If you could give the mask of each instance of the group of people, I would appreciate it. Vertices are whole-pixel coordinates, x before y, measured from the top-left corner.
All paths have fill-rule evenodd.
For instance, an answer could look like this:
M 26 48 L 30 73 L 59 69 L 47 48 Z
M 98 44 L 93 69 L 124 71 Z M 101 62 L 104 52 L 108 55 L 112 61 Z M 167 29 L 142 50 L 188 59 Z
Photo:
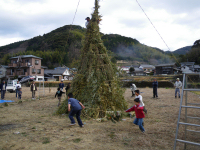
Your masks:
M 180 97 L 180 88 L 182 87 L 182 83 L 179 78 L 177 78 L 175 84 L 174 82 L 175 92 L 175 98 L 177 98 L 177 92 L 178 94 L 179 99 Z M 153 90 L 153 98 L 158 98 L 158 91 L 157 93 L 158 86 L 158 82 L 155 78 L 152 84 Z M 132 84 L 131 86 L 132 98 L 135 94 L 135 92 L 133 91 L 137 90 L 137 88 L 135 84 Z
M 141 94 L 140 96 L 140 92 L 139 90 L 135 90 L 133 93 L 133 90 L 137 88 L 134 83 L 134 85 L 133 85 L 132 83 L 133 87 L 131 88 L 132 94 L 132 98 L 134 94 L 135 95 L 134 104 L 136 104 L 132 107 L 126 110 L 125 112 L 128 112 L 135 111 L 135 115 L 136 117 L 133 123 L 139 126 L 139 128 L 143 133 L 145 132 L 143 118 L 145 117 L 144 112 L 147 114 L 147 109 L 145 109 L 145 107 Z
M 142 97 L 139 90 L 137 90 L 137 88 L 135 84 L 132 84 L 131 88 L 132 96 L 132 98 L 135 94 L 136 96 L 134 100 L 134 104 L 136 104 L 132 107 L 126 110 L 125 112 L 128 112 L 135 111 L 135 115 L 136 117 L 133 123 L 139 126 L 139 128 L 143 133 L 145 132 L 143 118 L 145 117 L 144 112 L 147 113 L 147 110 L 145 108 L 144 101 L 143 103 Z M 182 84 L 179 78 L 177 78 L 175 84 L 174 82 L 175 92 L 175 98 L 177 98 L 177 92 L 180 99 L 180 89 L 182 86 Z M 158 86 L 158 83 L 156 79 L 155 78 L 152 84 L 153 88 L 153 98 L 158 98 L 157 90 Z
M 15 86 L 16 98 L 21 99 L 22 97 L 22 88 L 20 83 L 19 82 L 18 80 L 17 83 Z M 5 99 L 5 96 L 7 85 L 4 80 L 0 85 L 1 94 L 1 98 L 2 100 Z M 35 93 L 37 90 L 37 85 L 36 87 L 35 82 L 33 82 L 30 87 L 32 92 L 32 99 L 35 99 Z
M 134 104 L 136 104 L 132 107 L 126 110 L 125 112 L 128 112 L 135 111 L 135 115 L 136 117 L 133 123 L 139 126 L 139 128 L 143 133 L 145 132 L 143 118 L 145 117 L 144 113 L 148 114 L 147 113 L 147 109 L 145 109 L 145 106 L 141 95 L 139 90 L 137 90 L 137 88 L 135 84 L 132 84 L 131 90 L 132 94 L 132 98 L 135 94 Z M 76 118 L 78 123 L 80 127 L 84 127 L 84 125 L 81 120 L 80 116 L 81 114 L 81 110 L 85 108 L 85 107 L 81 102 L 74 98 L 72 93 L 70 93 L 66 96 L 68 96 L 68 105 L 69 117 L 71 121 L 70 127 L 76 124 L 74 119 L 73 116 L 76 115 Z M 64 85 L 63 81 L 62 80 L 57 90 L 55 97 L 57 96 L 58 98 L 58 106 L 60 106 L 61 102 L 61 98 L 63 93 Z M 175 90 L 175 99 L 177 96 L 177 92 L 179 95 L 179 99 L 180 97 L 180 89 L 182 86 L 182 84 L 178 77 L 175 83 L 174 82 Z M 158 83 L 156 79 L 155 78 L 152 84 L 153 88 L 153 98 L 158 97 L 157 91 L 158 85 Z M 0 83 L 1 95 L 1 99 L 4 99 L 5 94 L 6 90 L 6 84 L 4 80 L 1 85 Z M 21 99 L 22 92 L 21 89 L 21 84 L 19 84 L 19 80 L 16 85 L 16 99 L 18 95 L 18 98 Z M 35 92 L 37 91 L 37 87 L 34 81 L 33 81 L 30 87 L 30 89 L 32 93 L 32 99 L 35 99 Z M 71 86 L 71 85 L 69 82 L 67 86 L 65 89 L 67 94 Z
M 2 100 L 5 99 L 5 96 L 7 85 L 4 80 L 0 85 L 1 94 L 1 98 Z M 18 80 L 16 86 L 15 84 L 16 88 L 15 86 L 16 96 L 16 98 L 21 99 L 22 92 L 21 89 L 21 83 L 20 85 Z
M 82 121 L 80 117 L 81 113 L 81 110 L 85 108 L 85 107 L 81 102 L 74 98 L 73 99 L 73 94 L 71 93 L 67 94 L 69 91 L 71 86 L 71 82 L 70 84 L 69 82 L 65 89 L 66 91 L 66 93 L 68 98 L 68 104 L 69 118 L 71 121 L 70 127 L 71 126 L 72 126 L 76 124 L 74 119 L 73 116 L 76 115 L 76 118 L 78 123 L 80 127 L 84 127 L 84 123 L 83 125 Z M 57 95 L 58 99 L 58 106 L 60 106 L 61 102 L 62 93 L 63 95 L 65 92 L 63 92 L 64 86 L 64 84 L 62 80 L 60 84 L 59 83 L 59 88 L 58 88 L 56 93 L 55 96 L 56 97 Z

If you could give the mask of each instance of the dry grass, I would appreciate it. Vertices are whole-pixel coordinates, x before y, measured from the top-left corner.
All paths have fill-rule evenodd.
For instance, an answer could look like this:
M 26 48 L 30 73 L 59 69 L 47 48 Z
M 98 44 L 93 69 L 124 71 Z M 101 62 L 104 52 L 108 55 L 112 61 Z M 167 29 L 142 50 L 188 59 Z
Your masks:
M 200 91 L 194 91 L 192 92 L 198 95 L 200 95 Z
M 53 114 L 57 108 L 57 104 L 58 100 L 54 98 L 56 88 L 52 88 L 50 94 L 48 88 L 45 89 L 45 97 L 41 97 L 40 100 L 31 100 L 31 93 L 28 88 L 23 88 L 23 96 L 22 103 L 18 103 L 14 93 L 6 93 L 6 98 L 10 100 L 15 100 L 14 104 L 9 102 L 7 108 L 2 104 L 0 107 L 0 150 L 19 150 L 23 149 L 30 150 L 46 149 L 51 150 L 64 150 L 68 149 L 73 150 L 83 149 L 88 150 L 88 149 L 95 150 L 119 150 L 123 149 L 130 150 L 168 150 L 173 149 L 176 126 L 178 115 L 180 99 L 174 99 L 174 89 L 168 89 L 160 88 L 158 89 L 159 99 L 152 99 L 152 89 L 148 88 L 144 88 L 140 89 L 148 112 L 144 120 L 145 124 L 146 133 L 141 133 L 137 126 L 133 125 L 133 120 L 127 117 L 125 121 L 122 121 L 115 124 L 110 121 L 104 122 L 97 122 L 96 120 L 83 118 L 83 122 L 85 123 L 85 127 L 81 128 L 77 125 L 73 127 L 67 126 L 70 122 L 66 115 L 58 116 L 54 116 Z M 125 98 L 131 107 L 133 104 L 133 98 L 131 96 L 130 88 L 125 91 Z M 198 95 L 188 92 L 189 97 L 188 101 L 195 103 L 198 103 L 199 99 Z M 199 134 L 188 134 L 188 140 L 199 142 L 200 137 Z M 197 116 L 200 114 L 198 110 L 188 110 L 188 115 L 193 116 Z M 179 138 L 183 138 L 183 126 L 180 126 Z M 188 149 L 196 150 L 200 148 L 188 145 Z M 183 144 L 178 143 L 177 149 L 183 149 Z M 200 124 L 200 121 L 187 120 L 190 122 Z M 181 115 L 181 119 L 185 118 Z

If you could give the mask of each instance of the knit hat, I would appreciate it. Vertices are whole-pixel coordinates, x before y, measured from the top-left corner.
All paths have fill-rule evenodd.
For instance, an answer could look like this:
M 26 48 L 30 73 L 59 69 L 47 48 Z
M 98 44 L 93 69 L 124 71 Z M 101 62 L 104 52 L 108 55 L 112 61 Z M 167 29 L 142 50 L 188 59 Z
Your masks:
M 85 18 L 85 20 L 90 19 L 90 17 L 86 17 L 88 18 Z

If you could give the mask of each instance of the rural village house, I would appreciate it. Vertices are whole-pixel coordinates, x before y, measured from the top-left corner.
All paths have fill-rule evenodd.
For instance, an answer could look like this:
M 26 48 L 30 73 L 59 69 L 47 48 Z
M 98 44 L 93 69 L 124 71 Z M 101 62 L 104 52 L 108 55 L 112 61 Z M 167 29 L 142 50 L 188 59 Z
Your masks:
M 131 75 L 132 76 L 145 76 L 146 74 L 142 68 L 139 68 L 139 66 L 122 66 L 123 67 L 118 67 L 118 69 L 122 69 L 121 70 L 126 72 L 126 73 Z M 132 67 L 134 68 L 134 72 L 129 72 L 129 69 Z
M 73 75 L 68 67 L 58 67 L 54 69 L 46 69 L 44 70 L 45 80 L 50 80 L 54 79 L 58 81 L 65 80 L 71 80 L 73 79 Z
M 46 67 L 41 66 L 41 62 L 42 58 L 32 55 L 21 55 L 23 56 L 18 56 L 10 58 L 11 62 L 8 66 L 7 71 L 7 78 L 14 79 L 14 77 L 18 77 L 19 79 L 24 77 L 30 75 L 34 76 L 36 81 L 39 81 L 44 80 L 44 68 Z
M 146 74 L 142 68 L 136 68 L 135 66 L 134 71 L 131 75 L 138 76 L 145 76 Z
M 142 69 L 143 69 L 145 73 L 149 73 L 153 72 L 153 71 L 155 68 L 155 66 L 146 64 L 142 64 L 138 67 Z
M 175 64 L 176 63 L 171 63 L 167 64 L 163 64 L 157 65 L 155 67 L 155 73 L 156 75 L 165 74 L 173 74 L 177 73 L 177 68 Z
M 193 70 L 195 62 L 181 62 L 180 65 L 181 63 L 181 67 L 185 67 L 186 66 L 190 68 L 192 70 Z
M 187 70 L 191 70 L 187 72 L 200 72 L 200 66 L 199 65 L 195 65 L 195 62 L 182 62 L 181 65 L 181 69 L 184 70 L 185 73 Z
M 196 72 L 200 72 L 200 65 L 194 65 L 194 70 L 192 71 Z
M 122 71 L 126 72 L 128 75 L 130 67 L 128 66 L 122 66 L 117 68 L 120 69 Z

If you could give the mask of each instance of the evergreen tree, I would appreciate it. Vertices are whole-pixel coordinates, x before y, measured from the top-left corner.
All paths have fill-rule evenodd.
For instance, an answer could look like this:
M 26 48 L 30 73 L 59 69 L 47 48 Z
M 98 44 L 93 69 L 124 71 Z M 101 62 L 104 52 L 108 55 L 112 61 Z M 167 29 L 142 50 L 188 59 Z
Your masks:
M 124 110 L 127 106 L 123 94 L 125 93 L 120 86 L 119 78 L 118 80 L 117 75 L 117 69 L 115 65 L 111 62 L 111 58 L 108 55 L 107 50 L 103 43 L 99 30 L 99 22 L 101 18 L 98 11 L 99 7 L 98 0 L 95 0 L 95 9 L 90 22 L 87 27 L 87 30 L 83 47 L 81 51 L 81 55 L 79 63 L 77 75 L 75 77 L 72 83 L 72 91 L 76 99 L 80 100 L 86 107 L 85 112 L 88 116 L 97 118 L 98 117 L 104 117 L 106 111 L 111 111 Z M 57 112 L 64 113 L 60 111 L 65 109 L 61 106 Z
M 130 67 L 129 72 L 132 73 L 135 71 L 134 67 Z

